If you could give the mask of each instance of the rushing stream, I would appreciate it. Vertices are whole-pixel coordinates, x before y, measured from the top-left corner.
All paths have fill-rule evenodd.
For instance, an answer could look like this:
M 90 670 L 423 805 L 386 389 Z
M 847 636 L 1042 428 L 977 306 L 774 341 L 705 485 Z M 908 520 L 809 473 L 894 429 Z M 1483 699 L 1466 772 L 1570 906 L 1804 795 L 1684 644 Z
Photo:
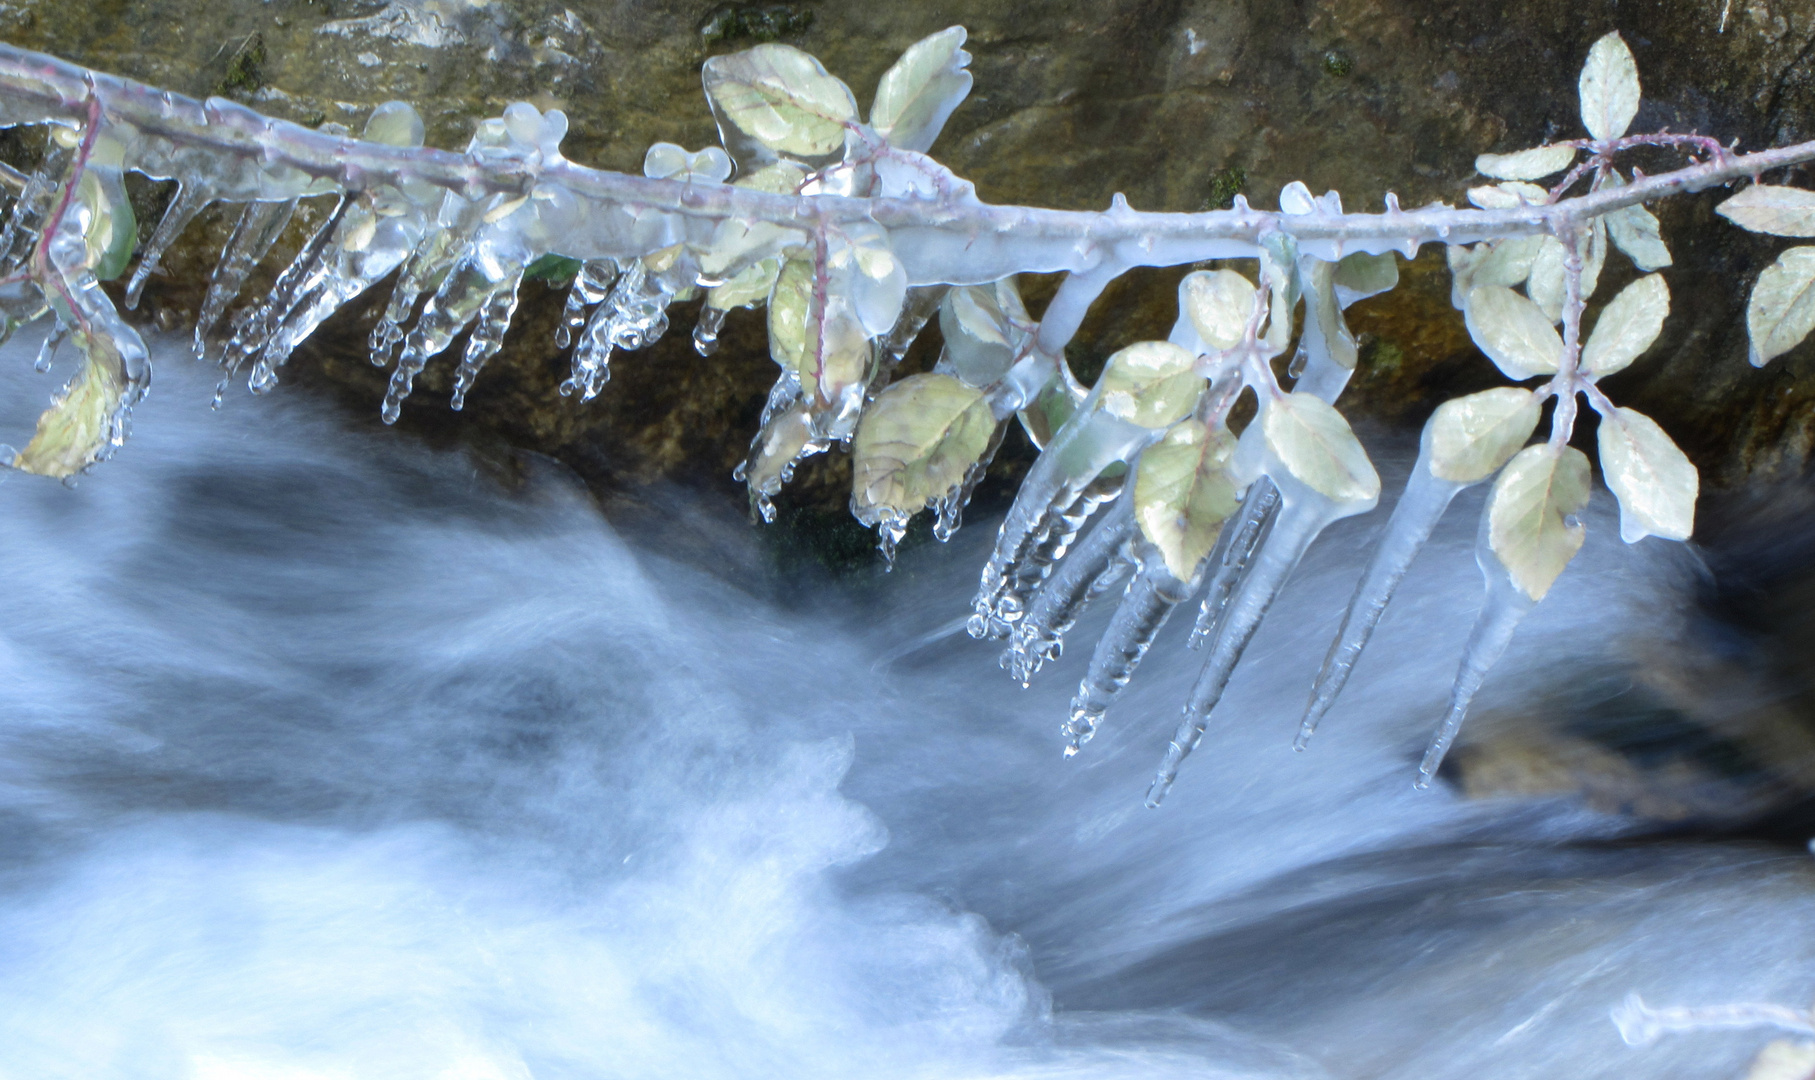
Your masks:
M 1459 499 L 1308 753 L 1291 750 L 1306 691 L 1383 511 L 1339 524 L 1313 549 L 1262 631 L 1166 806 L 1147 811 L 1141 797 L 1203 656 L 1183 650 L 1189 620 L 1176 620 L 1085 752 L 1066 761 L 1058 732 L 1089 650 L 1074 649 L 1023 691 L 952 623 L 966 612 L 991 525 L 975 521 L 948 546 L 913 549 L 882 583 L 781 585 L 746 522 L 675 498 L 666 529 L 615 533 L 576 484 L 551 465 L 509 490 L 467 459 L 340 419 L 293 392 L 208 410 L 212 378 L 168 354 L 128 449 L 73 490 L 21 475 L 0 483 L 0 1070 L 3 1080 L 603 1080 L 607 1078 L 1172 1077 L 1738 1077 L 1767 1036 L 1756 1031 L 1679 1035 L 1629 1048 L 1608 1016 L 1629 992 L 1662 1005 L 1808 1001 L 1815 992 L 1815 862 L 1785 846 L 1621 841 L 1622 822 L 1565 800 L 1463 800 L 1450 785 L 1411 785 L 1481 592 L 1469 549 L 1480 492 Z M 1487 713 L 1676 612 L 1692 555 L 1655 539 L 1628 549 L 1598 502 L 1584 554 L 1525 626 L 1479 701 Z M 17 442 L 54 384 L 18 343 L 0 351 L 0 428 Z

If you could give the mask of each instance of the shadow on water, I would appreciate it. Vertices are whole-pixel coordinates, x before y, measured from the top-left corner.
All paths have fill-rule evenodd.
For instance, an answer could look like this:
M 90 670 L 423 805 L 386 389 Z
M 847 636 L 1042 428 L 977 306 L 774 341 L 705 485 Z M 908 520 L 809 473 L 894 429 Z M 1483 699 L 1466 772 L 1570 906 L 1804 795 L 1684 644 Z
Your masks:
M 1753 840 L 1757 820 L 1797 840 L 1801 717 L 1769 619 L 1722 654 L 1704 624 L 1742 621 L 1704 598 L 1710 583 L 1742 577 L 1656 540 L 1628 549 L 1598 503 L 1588 547 L 1492 679 L 1446 784 L 1421 794 L 1410 783 L 1480 591 L 1469 551 L 1478 499 L 1446 522 L 1310 752 L 1289 749 L 1306 686 L 1380 515 L 1338 525 L 1304 562 L 1163 811 L 1144 810 L 1140 798 L 1199 662 L 1172 626 L 1086 753 L 1063 761 L 1055 730 L 1086 658 L 1075 649 L 1025 692 L 1007 680 L 989 649 L 955 632 L 991 528 L 909 552 L 890 579 L 778 580 L 742 516 L 660 492 L 614 530 L 563 472 L 536 465 L 509 491 L 466 459 L 355 428 L 289 394 L 207 412 L 208 378 L 171 355 L 125 453 L 72 490 L 17 475 L 0 487 L 0 1079 L 168 1078 L 1037 1077 L 1737 1077 L 1765 1036 L 1729 1031 L 1628 1048 L 1607 1017 L 1630 991 L 1657 1003 L 1806 1002 L 1813 988 L 1815 866 L 1800 849 Z M 0 424 L 17 440 L 53 384 L 17 345 L 0 354 Z M 1681 737 L 1633 741 L 1633 716 L 1664 715 Z

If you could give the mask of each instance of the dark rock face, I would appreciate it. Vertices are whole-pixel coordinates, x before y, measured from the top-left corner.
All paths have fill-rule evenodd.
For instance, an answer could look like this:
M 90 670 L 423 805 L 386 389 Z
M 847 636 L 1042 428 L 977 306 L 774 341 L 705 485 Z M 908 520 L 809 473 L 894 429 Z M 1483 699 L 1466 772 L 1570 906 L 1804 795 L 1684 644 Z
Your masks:
M 1512 5 L 1415 0 L 1056 0 L 1050 3 L 712 3 L 708 0 L 277 0 L 256 5 L 154 0 L 93 6 L 30 0 L 0 5 L 4 39 L 193 95 L 228 94 L 276 116 L 357 126 L 373 103 L 403 97 L 423 110 L 433 145 L 462 147 L 474 121 L 521 99 L 569 113 L 568 156 L 599 167 L 636 171 L 649 143 L 667 139 L 694 149 L 717 141 L 698 83 L 705 57 L 781 39 L 817 55 L 867 102 L 879 75 L 907 44 L 950 23 L 967 25 L 977 86 L 934 150 L 991 201 L 1099 209 L 1119 190 L 1139 209 L 1192 211 L 1223 204 L 1239 192 L 1265 207 L 1291 179 L 1342 191 L 1350 208 L 1376 207 L 1389 189 L 1407 204 L 1461 200 L 1476 154 L 1577 135 L 1575 74 L 1592 40 L 1618 28 L 1635 51 L 1647 93 L 1636 128 L 1704 131 L 1752 148 L 1806 138 L 1815 92 L 1815 10 L 1777 0 L 1675 0 L 1639 5 L 1538 0 Z M 717 355 L 700 359 L 686 341 L 692 308 L 677 308 L 670 336 L 646 351 L 616 357 L 613 385 L 587 406 L 555 393 L 565 364 L 551 343 L 559 292 L 531 284 L 504 353 L 490 364 L 462 415 L 442 409 L 452 361 L 431 366 L 405 410 L 406 427 L 538 450 L 565 460 L 603 492 L 632 490 L 660 477 L 729 486 L 774 373 L 759 314 L 734 312 Z M 1711 214 L 1720 192 L 1679 200 L 1659 210 L 1677 264 L 1668 274 L 1677 304 L 1658 347 L 1607 385 L 1615 398 L 1656 416 L 1695 459 L 1711 488 L 1798 474 L 1815 446 L 1815 347 L 1804 346 L 1760 372 L 1745 364 L 1744 299 L 1751 280 L 1783 243 L 1742 233 Z M 1416 424 L 1443 398 L 1498 382 L 1449 306 L 1442 252 L 1432 247 L 1408 268 L 1401 289 L 1355 308 L 1351 321 L 1364 338 L 1363 369 L 1341 404 L 1349 414 Z M 1133 273 L 1103 298 L 1074 348 L 1073 365 L 1087 375 L 1120 344 L 1166 334 L 1179 270 Z M 362 355 L 373 303 L 338 317 L 292 362 L 285 381 L 329 388 L 375 412 L 383 378 Z M 168 325 L 192 314 L 227 215 L 198 222 L 144 306 Z M 788 499 L 841 513 L 847 467 L 836 453 L 805 469 Z M 998 497 L 1030 456 L 1017 434 L 1000 455 Z M 1610 297 L 1631 271 L 1616 255 L 1600 296 Z M 937 342 L 922 342 L 908 367 L 930 363 Z M 1028 282 L 1035 309 L 1054 283 Z

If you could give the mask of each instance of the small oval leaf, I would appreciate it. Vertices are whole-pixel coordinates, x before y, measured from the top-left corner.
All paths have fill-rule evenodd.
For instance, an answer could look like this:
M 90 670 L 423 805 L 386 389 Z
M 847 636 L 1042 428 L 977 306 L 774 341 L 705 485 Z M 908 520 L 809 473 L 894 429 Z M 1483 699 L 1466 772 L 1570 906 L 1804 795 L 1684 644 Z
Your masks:
M 1115 417 L 1152 429 L 1167 428 L 1189 413 L 1202 391 L 1206 381 L 1194 371 L 1196 359 L 1185 349 L 1169 342 L 1150 341 L 1136 343 L 1112 354 L 1094 391 L 1100 408 Z
M 1511 379 L 1520 380 L 1557 371 L 1562 351 L 1562 342 L 1551 322 L 1533 301 L 1503 286 L 1483 285 L 1474 288 L 1468 293 L 1465 324 L 1478 347 Z
M 1624 369 L 1655 343 L 1670 309 L 1669 291 L 1660 274 L 1650 274 L 1628 285 L 1603 310 L 1581 355 L 1580 369 L 1590 375 L 1600 377 Z
M 1540 419 L 1541 407 L 1538 396 L 1522 389 L 1499 387 L 1448 401 L 1438 407 L 1429 424 L 1429 469 L 1435 477 L 1456 483 L 1472 484 L 1491 476 L 1527 442 Z
M 1187 315 L 1202 341 L 1211 347 L 1220 350 L 1231 349 L 1243 339 L 1254 307 L 1256 287 L 1235 270 L 1221 269 L 1216 271 L 1195 271 L 1182 280 L 1180 294 L 1185 302 Z
M 1498 476 L 1488 499 L 1488 544 L 1515 584 L 1533 600 L 1541 600 L 1584 542 L 1585 527 L 1573 519 L 1587 504 L 1592 473 L 1586 456 L 1574 448 L 1535 444 L 1516 454 Z
M 973 75 L 965 69 L 971 57 L 961 49 L 967 35 L 964 26 L 953 26 L 912 44 L 881 79 L 870 115 L 870 124 L 895 147 L 924 153 L 929 150 L 952 111 L 965 99 L 972 85 Z
M 1617 31 L 1603 36 L 1591 48 L 1580 75 L 1578 84 L 1582 119 L 1587 130 L 1597 140 L 1616 139 L 1625 134 L 1636 114 L 1641 92 L 1636 64 L 1628 47 Z
M 1789 237 L 1815 237 L 1815 191 L 1789 187 L 1754 184 L 1716 206 L 1716 212 L 1749 231 Z
M 1672 265 L 1673 260 L 1667 247 L 1662 240 L 1657 219 L 1642 205 L 1633 205 L 1612 212 L 1604 216 L 1610 240 L 1631 259 L 1638 269 L 1648 272 Z M 1609 170 L 1607 187 L 1625 186 L 1624 179 L 1617 170 Z
M 899 520 L 946 496 L 963 482 L 968 471 L 986 451 L 997 423 L 982 392 L 943 374 L 918 374 L 891 384 L 866 408 L 853 442 L 853 513 L 868 525 L 884 518 Z
M 1761 272 L 1750 297 L 1747 314 L 1751 364 L 1760 366 L 1798 346 L 1815 326 L 1815 245 L 1786 249 L 1770 267 Z
M 25 472 L 60 479 L 71 477 L 98 461 L 106 450 L 114 417 L 120 407 L 125 392 L 124 361 L 112 340 L 102 333 L 90 333 L 77 329 L 69 331 L 70 340 L 87 355 L 82 370 L 53 398 L 51 406 L 40 415 L 34 435 L 28 445 L 13 458 L 10 466 Z
M 1632 544 L 1650 534 L 1673 540 L 1685 540 L 1692 534 L 1699 479 L 1697 470 L 1659 425 L 1642 413 L 1622 407 L 1602 416 L 1598 436 L 1600 461 L 1606 482 L 1621 505 L 1621 539 Z
M 1378 475 L 1345 419 L 1330 404 L 1308 393 L 1295 392 L 1270 401 L 1263 409 L 1259 419 L 1269 456 L 1299 482 L 1338 504 L 1362 502 L 1378 498 L 1380 487 Z
M 1140 454 L 1136 476 L 1133 507 L 1141 532 L 1160 550 L 1170 573 L 1180 581 L 1189 581 L 1214 544 L 1224 522 L 1239 505 L 1239 486 L 1228 468 L 1236 440 L 1224 429 L 1212 430 L 1196 419 L 1187 419 L 1175 425 L 1160 440 Z
M 709 58 L 703 66 L 703 85 L 728 149 L 766 159 L 780 153 L 819 158 L 842 151 L 847 125 L 856 122 L 858 108 L 846 84 L 827 73 L 818 60 L 800 50 L 781 44 L 763 44 L 742 52 Z
M 1578 152 L 1573 146 L 1553 145 L 1539 147 L 1509 154 L 1483 154 L 1477 157 L 1475 169 L 1483 175 L 1506 180 L 1530 181 L 1553 175 L 1566 169 L 1573 163 Z

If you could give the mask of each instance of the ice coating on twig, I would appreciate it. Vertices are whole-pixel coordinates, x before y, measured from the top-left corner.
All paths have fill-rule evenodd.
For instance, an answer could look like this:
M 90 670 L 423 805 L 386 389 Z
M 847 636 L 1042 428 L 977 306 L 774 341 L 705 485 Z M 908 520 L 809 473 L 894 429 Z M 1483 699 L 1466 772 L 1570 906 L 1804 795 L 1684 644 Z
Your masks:
M 1107 590 L 1126 567 L 1125 546 L 1137 530 L 1131 497 L 1126 493 L 1104 514 L 1035 593 L 1023 618 L 1016 624 L 999 663 L 1025 688 L 1044 663 L 1061 655 L 1063 639 L 1090 600 Z
M 1773 1027 L 1806 1036 L 1815 1036 L 1815 1010 L 1799 1009 L 1768 1003 L 1738 1003 L 1714 1006 L 1653 1008 L 1645 1003 L 1638 993 L 1631 993 L 1612 1012 L 1611 1017 L 1625 1042 L 1633 1047 L 1650 1045 L 1666 1034 L 1700 1031 Z
M 1272 527 L 1251 560 L 1246 575 L 1234 592 L 1214 639 L 1210 654 L 1185 706 L 1181 720 L 1148 792 L 1146 805 L 1157 808 L 1169 790 L 1183 761 L 1200 743 L 1210 712 L 1216 707 L 1245 650 L 1271 606 L 1309 545 L 1327 526 L 1340 519 L 1372 509 L 1374 499 L 1338 503 L 1288 476 L 1273 476 L 1280 496 Z
M 1470 485 L 1437 478 L 1431 471 L 1428 437 L 1405 487 L 1346 610 L 1336 636 L 1314 682 L 1310 701 L 1295 740 L 1295 749 L 1304 750 L 1323 717 L 1340 694 L 1402 578 L 1456 494 Z
M 1099 722 L 1120 694 L 1175 608 L 1192 596 L 1198 581 L 1181 582 L 1169 571 L 1165 559 L 1152 544 L 1142 542 L 1137 555 L 1138 572 L 1129 583 L 1109 625 L 1098 642 L 1088 668 L 1070 705 L 1070 715 L 1060 731 L 1066 739 L 1065 756 L 1071 757 L 1094 736 Z
M 1484 509 L 1481 539 L 1477 545 L 1477 561 L 1486 579 L 1486 595 L 1465 647 L 1463 656 L 1451 691 L 1449 707 L 1421 762 L 1416 786 L 1421 789 L 1429 787 L 1458 733 L 1473 699 L 1494 664 L 1500 659 L 1525 615 L 1534 607 L 1536 602 L 1514 582 L 1487 542 L 1487 516 L 1489 511 Z

